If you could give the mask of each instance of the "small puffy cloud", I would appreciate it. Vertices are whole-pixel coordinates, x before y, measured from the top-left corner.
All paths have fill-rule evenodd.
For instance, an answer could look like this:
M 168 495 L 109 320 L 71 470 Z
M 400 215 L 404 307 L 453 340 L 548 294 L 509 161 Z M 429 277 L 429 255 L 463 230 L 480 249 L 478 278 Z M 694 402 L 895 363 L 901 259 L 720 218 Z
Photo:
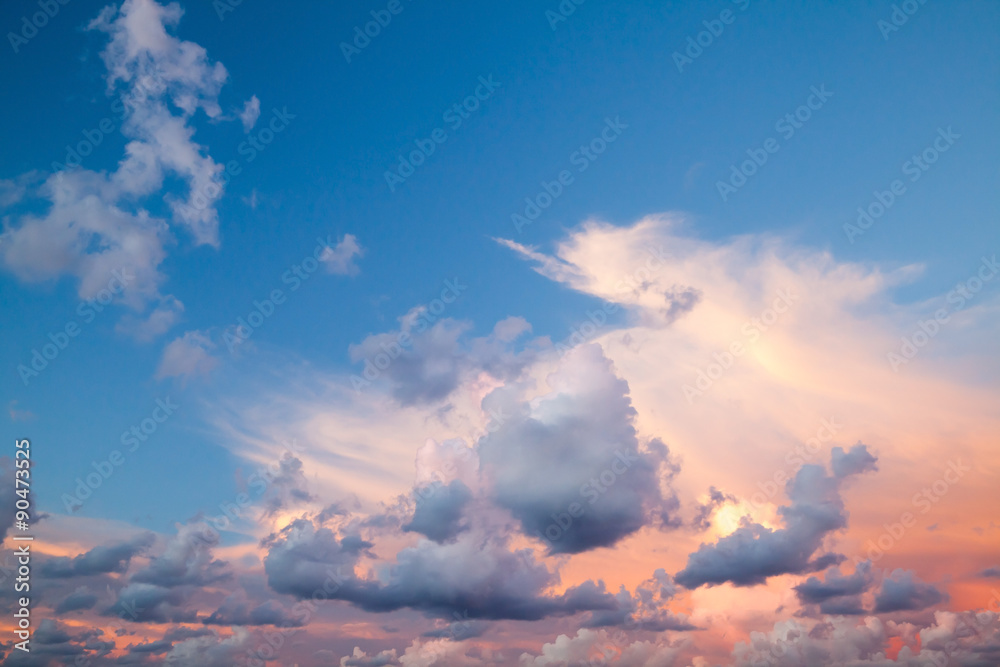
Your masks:
M 156 379 L 162 379 L 170 377 L 189 378 L 210 373 L 219 363 L 218 359 L 209 353 L 216 346 L 206 332 L 193 330 L 174 340 L 166 346 L 156 373 Z
M 398 665 L 397 654 L 395 649 L 384 650 L 374 655 L 370 655 L 356 646 L 351 655 L 342 657 L 339 663 L 341 667 L 384 667 L 390 665 Z
M 553 642 L 544 644 L 539 655 L 524 653 L 519 658 L 519 667 L 574 667 L 578 665 L 586 665 L 596 667 L 671 667 L 675 664 L 683 646 L 647 641 L 630 642 L 623 632 L 614 634 L 603 630 L 579 629 L 575 636 L 559 635 Z
M 884 613 L 900 611 L 914 611 L 921 610 L 947 600 L 948 596 L 940 591 L 932 584 L 921 581 L 913 571 L 897 569 L 883 580 L 880 588 L 876 594 L 875 605 L 875 613 Z
M 244 132 L 249 132 L 254 126 L 260 115 L 260 102 L 255 94 L 250 99 L 245 102 L 243 110 L 238 114 L 243 125 Z
M 352 260 L 356 257 L 360 258 L 364 255 L 365 249 L 361 247 L 354 235 L 346 234 L 334 247 L 326 246 L 318 259 L 326 265 L 328 272 L 341 275 L 357 275 L 361 269 Z

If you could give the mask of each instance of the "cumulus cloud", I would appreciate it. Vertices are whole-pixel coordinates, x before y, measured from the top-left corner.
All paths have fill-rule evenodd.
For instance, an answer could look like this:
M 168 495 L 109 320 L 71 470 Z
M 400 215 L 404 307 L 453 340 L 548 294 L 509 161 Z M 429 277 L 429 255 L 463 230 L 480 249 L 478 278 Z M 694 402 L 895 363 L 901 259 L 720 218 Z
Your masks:
M 48 281 L 68 274 L 77 277 L 79 298 L 93 299 L 116 270 L 135 275 L 119 299 L 139 312 L 147 302 L 161 298 L 159 287 L 164 279 L 158 268 L 166 256 L 165 247 L 174 241 L 171 226 L 185 230 L 195 244 L 218 245 L 218 219 L 214 204 L 223 192 L 214 179 L 222 169 L 193 138 L 192 116 L 200 109 L 211 119 L 219 116 L 218 94 L 228 75 L 222 64 L 211 62 L 202 46 L 173 36 L 167 31 L 178 24 L 182 11 L 176 3 L 164 6 L 150 0 L 127 0 L 118 8 L 109 5 L 87 27 L 107 34 L 110 42 L 101 55 L 107 70 L 108 93 L 118 93 L 125 114 L 121 132 L 129 139 L 117 168 L 110 172 L 65 165 L 26 193 L 18 190 L 18 198 L 47 200 L 48 208 L 10 217 L 0 238 L 0 263 L 25 282 Z M 169 220 L 156 215 L 142 205 L 147 198 L 153 203 L 165 200 L 170 210 Z M 167 177 L 180 179 L 187 193 L 163 189 Z M 156 316 L 151 328 L 162 326 L 162 319 Z
M 203 331 L 194 330 L 188 332 L 170 342 L 164 349 L 156 374 L 157 379 L 172 377 L 185 379 L 209 374 L 218 364 L 219 360 L 210 353 L 216 347 L 207 332 Z
M 670 467 L 665 446 L 657 445 L 653 451 L 641 451 L 633 422 L 635 413 L 628 394 L 628 384 L 618 376 L 598 345 L 582 345 L 564 356 L 559 369 L 548 378 L 551 393 L 527 403 L 514 402 L 506 391 L 498 390 L 485 399 L 484 406 L 511 414 L 493 431 L 479 440 L 479 455 L 484 474 L 491 480 L 496 502 L 517 517 L 525 534 L 544 540 L 551 553 L 574 553 L 612 545 L 654 520 L 670 522 L 669 514 L 678 506 L 675 496 L 661 493 L 661 478 L 668 479 L 677 471 Z
M 827 534 L 846 528 L 847 514 L 840 492 L 841 483 L 850 477 L 875 469 L 875 459 L 861 443 L 845 453 L 840 447 L 833 448 L 834 475 L 828 475 L 821 465 L 803 465 L 785 489 L 791 503 L 778 509 L 786 528 L 774 530 L 748 520 L 734 532 L 712 545 L 704 544 L 689 556 L 687 566 L 676 575 L 677 582 L 689 588 L 730 582 L 740 587 L 763 583 L 770 577 L 782 574 L 801 574 L 823 569 L 837 559 L 831 553 L 812 559 Z
M 521 351 L 514 350 L 514 341 L 530 329 L 522 318 L 512 317 L 497 323 L 490 335 L 471 339 L 467 336 L 472 324 L 447 318 L 439 320 L 426 306 L 419 306 L 400 317 L 400 330 L 371 335 L 348 348 L 351 361 L 363 363 L 364 367 L 360 376 L 352 376 L 351 381 L 356 389 L 363 389 L 377 382 L 387 384 L 393 397 L 402 405 L 424 405 L 448 398 L 463 381 L 484 372 L 501 382 L 515 378 L 535 356 L 536 348 L 529 345 Z M 466 287 L 457 281 L 446 281 L 446 292 L 453 301 Z
M 521 654 L 519 664 L 523 667 L 576 667 L 584 665 L 598 667 L 604 666 L 631 667 L 670 667 L 675 664 L 682 646 L 645 641 L 629 642 L 624 633 L 612 634 L 602 630 L 580 629 L 575 636 L 559 635 L 553 642 L 544 644 L 539 655 Z
M 357 275 L 361 269 L 353 262 L 355 257 L 361 258 L 366 250 L 361 247 L 354 235 L 346 234 L 334 247 L 326 246 L 319 258 L 330 273 L 342 275 Z
M 340 538 L 330 529 L 300 518 L 266 541 L 269 548 L 264 565 L 271 589 L 303 598 L 311 597 L 316 591 L 324 591 L 332 599 L 346 600 L 367 611 L 384 612 L 405 608 L 417 609 L 440 617 L 451 618 L 457 613 L 471 618 L 532 620 L 596 609 L 614 609 L 617 602 L 602 586 L 590 582 L 568 589 L 560 595 L 548 595 L 544 593 L 555 581 L 555 575 L 535 559 L 530 550 L 510 550 L 505 536 L 474 531 L 463 533 L 454 541 L 442 545 L 427 540 L 400 551 L 382 579 L 360 578 L 353 571 L 360 556 L 370 554 L 371 543 L 351 535 Z

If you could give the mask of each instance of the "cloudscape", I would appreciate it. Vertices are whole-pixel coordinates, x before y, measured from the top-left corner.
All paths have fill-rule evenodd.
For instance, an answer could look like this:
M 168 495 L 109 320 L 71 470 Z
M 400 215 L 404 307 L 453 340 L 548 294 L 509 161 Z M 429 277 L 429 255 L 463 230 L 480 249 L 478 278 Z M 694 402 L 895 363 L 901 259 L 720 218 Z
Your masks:
M 0 9 L 4 106 L 0 110 L 0 259 L 4 440 L 0 456 L 0 663 L 13 666 L 276 666 L 963 667 L 1000 665 L 1000 198 L 1000 6 L 985 0 L 842 3 L 518 1 L 477 6 L 393 0 L 368 3 L 9 0 Z

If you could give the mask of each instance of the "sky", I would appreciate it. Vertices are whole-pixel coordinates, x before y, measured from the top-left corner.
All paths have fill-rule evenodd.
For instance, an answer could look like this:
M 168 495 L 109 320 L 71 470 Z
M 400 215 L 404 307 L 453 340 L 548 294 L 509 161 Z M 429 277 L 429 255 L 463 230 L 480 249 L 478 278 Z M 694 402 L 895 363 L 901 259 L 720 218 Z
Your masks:
M 605 2 L 578 0 L 433 5 L 412 0 L 317 3 L 7 0 L 0 9 L 0 298 L 0 391 L 6 444 L 0 454 L 0 595 L 4 665 L 553 666 L 1000 665 L 1000 346 L 1000 159 L 1000 6 L 987 0 L 872 2 Z M 20 529 L 15 496 L 19 449 L 30 451 L 30 525 Z M 19 536 L 31 535 L 30 590 L 17 590 Z M 29 596 L 30 643 L 20 645 L 13 618 Z

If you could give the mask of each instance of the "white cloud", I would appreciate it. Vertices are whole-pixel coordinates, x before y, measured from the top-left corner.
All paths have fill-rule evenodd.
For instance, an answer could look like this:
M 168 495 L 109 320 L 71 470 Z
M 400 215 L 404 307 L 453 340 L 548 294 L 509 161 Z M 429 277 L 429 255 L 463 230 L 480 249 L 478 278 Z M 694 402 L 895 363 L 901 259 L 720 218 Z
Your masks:
M 255 94 L 245 104 L 243 109 L 239 115 L 245 132 L 249 132 L 254 126 L 260 115 L 260 102 Z
M 171 328 L 179 319 L 184 310 L 183 303 L 174 297 L 167 295 L 144 319 L 131 315 L 125 315 L 115 328 L 116 332 L 128 335 L 142 342 L 147 342 L 161 335 Z
M 195 330 L 187 332 L 182 336 L 174 340 L 165 347 L 156 375 L 157 379 L 172 377 L 188 378 L 208 374 L 219 364 L 218 360 L 209 353 L 216 346 L 205 332 Z
M 177 24 L 183 12 L 177 4 L 162 6 L 151 0 L 126 0 L 119 9 L 107 6 L 87 28 L 107 33 L 111 41 L 101 55 L 107 69 L 108 92 L 117 92 L 124 103 L 123 133 L 129 141 L 117 169 L 107 173 L 80 167 L 57 171 L 23 196 L 49 201 L 47 211 L 16 216 L 7 222 L 0 238 L 0 263 L 24 282 L 39 282 L 70 275 L 79 279 L 78 296 L 88 300 L 104 287 L 113 269 L 128 270 L 136 275 L 120 299 L 138 311 L 148 302 L 162 298 L 158 290 L 165 277 L 157 269 L 166 256 L 165 246 L 173 241 L 172 228 L 186 229 L 195 244 L 218 245 L 218 220 L 214 204 L 223 193 L 213 179 L 222 169 L 193 138 L 192 117 L 199 108 L 211 119 L 221 116 L 217 96 L 228 75 L 222 64 L 210 62 L 203 47 L 170 35 L 166 29 Z M 166 201 L 172 211 L 168 219 L 155 216 L 143 206 L 145 200 Z M 187 187 L 183 197 L 162 189 L 167 176 L 177 176 Z M 19 191 L 5 186 L 7 203 L 20 197 Z
M 334 247 L 326 247 L 319 258 L 327 266 L 327 270 L 331 273 L 343 275 L 356 275 L 360 270 L 351 259 L 363 256 L 365 251 L 359 244 L 355 236 L 348 234 Z

